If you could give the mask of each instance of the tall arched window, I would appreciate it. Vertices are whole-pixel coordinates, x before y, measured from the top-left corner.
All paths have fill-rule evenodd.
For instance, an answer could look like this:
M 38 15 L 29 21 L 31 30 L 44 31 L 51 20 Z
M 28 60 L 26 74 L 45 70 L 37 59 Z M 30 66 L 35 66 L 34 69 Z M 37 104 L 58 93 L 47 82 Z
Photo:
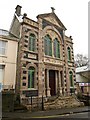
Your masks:
M 46 35 L 44 38 L 44 49 L 45 55 L 52 56 L 52 41 L 49 35 Z
M 54 57 L 60 58 L 60 44 L 57 38 L 55 38 L 54 41 Z
M 71 52 L 70 47 L 67 48 L 68 56 L 68 61 L 72 60 L 71 59 Z
M 69 73 L 70 85 L 70 87 L 74 87 L 73 80 L 73 74 L 71 70 Z
M 29 50 L 31 51 L 35 51 L 35 44 L 36 36 L 35 35 L 31 33 L 29 37 Z
M 35 69 L 32 67 L 31 66 L 28 70 L 28 88 L 34 88 L 35 75 Z

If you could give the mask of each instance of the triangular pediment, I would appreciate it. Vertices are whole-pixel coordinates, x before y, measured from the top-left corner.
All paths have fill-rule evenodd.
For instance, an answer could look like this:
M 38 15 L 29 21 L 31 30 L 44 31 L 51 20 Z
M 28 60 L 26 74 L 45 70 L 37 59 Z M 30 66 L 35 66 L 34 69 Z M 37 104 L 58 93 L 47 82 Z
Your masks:
M 49 17 L 45 17 L 44 19 L 60 27 L 60 26 L 57 21 L 53 16 L 47 16 Z
M 60 20 L 55 13 L 50 13 L 46 14 L 42 14 L 37 16 L 40 17 L 45 20 L 63 29 L 66 30 L 66 28 Z

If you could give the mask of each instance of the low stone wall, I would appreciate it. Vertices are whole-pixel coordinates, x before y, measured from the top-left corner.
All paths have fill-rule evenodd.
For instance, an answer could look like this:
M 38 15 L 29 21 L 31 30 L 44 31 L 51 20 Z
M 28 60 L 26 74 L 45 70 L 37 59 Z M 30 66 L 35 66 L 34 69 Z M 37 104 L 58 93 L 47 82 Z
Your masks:
M 26 98 L 22 100 L 22 104 L 27 107 L 28 110 L 31 111 L 46 110 L 55 109 L 53 110 L 63 108 L 75 107 L 84 106 L 84 103 L 80 102 L 77 98 L 78 97 L 72 96 L 58 96 L 60 97 L 56 96 L 51 96 L 53 97 L 49 97 L 47 98 L 43 97 L 43 102 L 42 100 L 42 96 L 41 98 L 37 97 L 32 97 L 32 105 L 31 102 L 31 98 L 27 98 L 26 100 Z
M 44 110 L 48 110 L 52 109 L 56 110 L 55 109 L 65 108 L 72 107 L 77 107 L 85 105 L 84 104 L 78 100 L 78 99 L 73 96 L 69 96 L 65 97 L 59 97 L 55 99 L 57 100 L 51 101 L 48 102 L 48 101 L 44 103 Z

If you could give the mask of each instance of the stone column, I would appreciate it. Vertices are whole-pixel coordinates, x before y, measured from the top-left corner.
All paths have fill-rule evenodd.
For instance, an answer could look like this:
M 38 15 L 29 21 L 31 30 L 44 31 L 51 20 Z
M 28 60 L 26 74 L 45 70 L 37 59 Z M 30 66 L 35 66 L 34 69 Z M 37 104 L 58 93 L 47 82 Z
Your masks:
M 61 75 L 59 70 L 58 73 L 58 81 L 59 79 L 58 84 L 58 91 L 59 95 L 62 95 L 62 91 L 61 82 Z
M 46 87 L 47 96 L 51 96 L 50 93 L 49 80 L 49 70 L 47 68 L 46 73 L 47 76 L 46 79 L 47 89 Z
M 56 94 L 58 94 L 58 87 L 59 89 L 58 84 L 58 71 L 55 71 L 55 84 L 56 82 L 55 86 L 56 90 Z
M 66 64 L 66 83 L 67 91 L 66 95 L 69 96 L 70 94 L 70 83 L 68 70 L 68 66 Z

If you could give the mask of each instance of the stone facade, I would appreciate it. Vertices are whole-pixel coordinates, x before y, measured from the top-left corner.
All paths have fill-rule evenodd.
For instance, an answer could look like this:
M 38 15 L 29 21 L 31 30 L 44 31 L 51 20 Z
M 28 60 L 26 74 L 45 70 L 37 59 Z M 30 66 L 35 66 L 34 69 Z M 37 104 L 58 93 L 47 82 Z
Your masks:
M 19 20 L 21 13 L 17 14 L 17 8 L 16 10 L 15 15 L 12 23 L 10 31 L 14 34 L 17 34 L 18 37 L 18 31 L 20 36 L 18 55 L 17 72 L 17 80 L 16 84 L 18 93 L 19 91 L 22 98 L 26 97 L 26 94 L 23 94 L 23 91 L 38 91 L 38 96 L 40 97 L 42 96 L 47 97 L 59 95 L 63 96 L 72 94 L 71 93 L 71 92 L 75 92 L 76 88 L 75 68 L 74 63 L 73 43 L 72 36 L 68 37 L 64 34 L 66 29 L 62 22 L 61 22 L 53 10 L 51 13 L 43 14 L 41 14 L 37 16 L 37 22 L 32 20 L 26 16 L 28 14 L 24 14 L 22 18 L 22 21 Z M 15 25 L 15 20 L 17 23 L 17 18 L 19 23 Z M 47 45 L 47 36 L 50 41 L 49 41 Z M 17 7 L 21 8 L 21 6 L 17 6 Z M 35 42 L 31 42 L 30 40 L 34 41 Z M 22 10 L 20 9 L 19 13 Z M 31 39 L 30 35 L 32 35 Z

